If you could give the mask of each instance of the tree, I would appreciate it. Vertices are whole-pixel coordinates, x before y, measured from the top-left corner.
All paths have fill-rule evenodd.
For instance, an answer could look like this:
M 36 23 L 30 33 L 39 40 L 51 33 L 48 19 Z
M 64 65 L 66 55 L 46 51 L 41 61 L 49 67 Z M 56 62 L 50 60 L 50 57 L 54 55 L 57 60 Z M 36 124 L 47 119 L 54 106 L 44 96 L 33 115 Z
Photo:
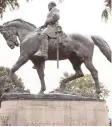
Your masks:
M 24 92 L 29 93 L 31 92 L 29 90 L 25 90 L 25 88 L 21 78 L 18 78 L 18 77 L 15 73 L 13 79 L 10 79 L 9 76 L 10 69 L 6 67 L 0 67 L 0 99 L 1 97 L 3 94 L 3 93 L 16 92 L 22 92 L 20 93 Z
M 0 9 L 1 19 L 3 16 L 4 11 L 5 12 L 7 6 L 9 6 L 9 8 L 15 10 L 13 9 L 19 8 L 19 5 L 18 0 L 0 0 Z
M 104 20 L 107 21 L 109 17 L 109 14 L 111 14 L 112 6 L 112 0 L 105 0 L 105 8 L 102 13 L 102 18 L 106 19 Z
M 8 8 L 15 10 L 13 9 L 19 8 L 19 0 L 0 0 L 0 9 L 1 19 L 3 16 L 4 11 L 5 13 L 6 7 L 10 7 Z M 102 18 L 105 17 L 103 18 L 108 19 L 109 13 L 111 10 L 111 4 L 112 6 L 111 0 L 104 0 L 104 3 L 106 3 L 105 8 L 105 9 L 102 13 Z M 59 2 L 63 2 L 65 0 L 59 0 Z M 25 0 L 25 1 L 29 2 L 27 1 L 33 1 L 31 0 Z
M 110 117 L 109 120 L 109 126 L 112 126 L 112 119 Z
M 95 91 L 96 93 L 94 81 L 93 80 L 91 76 L 91 75 L 88 74 L 86 75 L 85 76 L 72 81 L 66 84 L 66 88 L 65 89 L 66 93 L 78 94 L 83 96 L 85 97 L 89 97 L 94 98 L 95 96 Z M 109 92 L 105 86 L 101 83 L 100 82 L 100 86 L 102 93 L 101 91 L 100 98 L 105 99 L 108 97 L 109 93 Z M 73 74 L 69 75 L 66 71 L 60 81 L 60 84 L 62 80 L 72 75 Z M 61 91 L 61 88 L 60 87 L 55 90 L 50 92 L 50 93 L 59 92 Z

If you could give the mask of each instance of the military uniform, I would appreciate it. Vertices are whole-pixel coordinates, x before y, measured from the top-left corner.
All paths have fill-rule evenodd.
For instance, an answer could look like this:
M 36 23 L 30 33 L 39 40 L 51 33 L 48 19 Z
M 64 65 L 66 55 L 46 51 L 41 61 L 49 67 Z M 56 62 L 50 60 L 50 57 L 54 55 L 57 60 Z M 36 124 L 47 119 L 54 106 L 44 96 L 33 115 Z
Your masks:
M 60 18 L 59 14 L 59 10 L 55 7 L 53 8 L 52 9 L 47 16 L 47 20 L 46 20 L 48 23 L 47 27 L 43 30 L 42 34 L 45 34 L 51 38 L 52 38 L 56 37 L 55 33 L 57 28 L 59 25 L 58 21 Z
M 44 25 L 45 28 L 42 30 L 41 35 L 41 45 L 39 51 L 34 55 L 36 55 L 40 56 L 45 58 L 43 59 L 47 59 L 48 57 L 48 38 L 52 38 L 56 37 L 56 33 L 55 35 L 56 31 L 58 25 L 59 27 L 58 21 L 60 18 L 59 11 L 56 7 L 56 3 L 54 6 L 53 5 L 49 12 L 47 16 L 46 21 Z M 48 3 L 50 4 L 48 6 L 51 4 L 53 3 Z M 43 29 L 43 26 L 42 27 Z

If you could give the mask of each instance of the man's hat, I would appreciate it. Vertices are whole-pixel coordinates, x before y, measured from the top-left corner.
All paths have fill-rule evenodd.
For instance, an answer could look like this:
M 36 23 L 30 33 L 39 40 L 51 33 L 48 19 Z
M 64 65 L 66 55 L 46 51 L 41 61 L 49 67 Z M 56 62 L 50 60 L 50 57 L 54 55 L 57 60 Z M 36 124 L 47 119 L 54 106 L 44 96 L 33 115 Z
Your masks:
M 50 1 L 48 5 L 51 4 L 55 6 L 56 6 L 56 3 L 53 1 L 51 1 L 51 3 Z

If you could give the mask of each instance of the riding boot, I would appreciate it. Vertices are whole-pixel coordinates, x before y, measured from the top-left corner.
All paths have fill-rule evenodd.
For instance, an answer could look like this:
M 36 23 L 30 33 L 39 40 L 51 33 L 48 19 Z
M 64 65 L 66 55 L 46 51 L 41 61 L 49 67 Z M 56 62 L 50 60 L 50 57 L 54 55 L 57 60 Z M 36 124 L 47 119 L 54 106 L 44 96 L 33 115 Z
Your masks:
M 46 61 L 48 58 L 48 38 L 44 36 L 44 38 L 42 38 L 41 43 L 41 56 L 43 56 Z
M 46 35 L 42 35 L 41 44 L 39 51 L 35 53 L 37 54 L 34 55 L 37 55 L 41 57 L 44 57 L 44 60 L 47 60 L 48 58 L 48 37 L 47 39 Z
M 34 54 L 36 55 L 44 58 L 44 60 L 47 60 L 48 58 L 48 38 L 44 35 L 42 35 L 41 44 L 39 51 Z M 36 69 L 36 67 L 34 66 L 31 68 Z

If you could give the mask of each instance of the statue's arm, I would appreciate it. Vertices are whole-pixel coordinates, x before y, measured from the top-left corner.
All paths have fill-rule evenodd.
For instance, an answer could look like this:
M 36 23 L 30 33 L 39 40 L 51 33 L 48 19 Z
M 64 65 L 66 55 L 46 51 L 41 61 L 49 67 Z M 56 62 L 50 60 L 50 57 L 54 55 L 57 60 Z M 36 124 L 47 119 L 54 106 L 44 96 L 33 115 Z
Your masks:
M 59 10 L 57 9 L 55 9 L 52 17 L 48 18 L 46 22 L 46 24 L 53 23 L 59 20 L 60 19 Z

